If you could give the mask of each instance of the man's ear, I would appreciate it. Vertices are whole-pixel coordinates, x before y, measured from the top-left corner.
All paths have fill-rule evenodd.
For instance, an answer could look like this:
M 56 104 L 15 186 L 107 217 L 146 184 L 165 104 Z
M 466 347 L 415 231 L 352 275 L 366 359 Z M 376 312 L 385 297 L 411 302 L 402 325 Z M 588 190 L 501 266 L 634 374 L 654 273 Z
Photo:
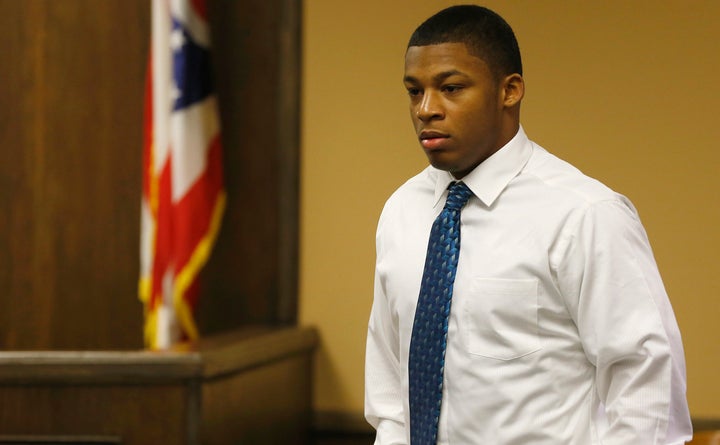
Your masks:
M 508 108 L 519 105 L 524 95 L 524 80 L 520 74 L 515 73 L 504 78 L 501 86 L 503 95 L 503 105 Z

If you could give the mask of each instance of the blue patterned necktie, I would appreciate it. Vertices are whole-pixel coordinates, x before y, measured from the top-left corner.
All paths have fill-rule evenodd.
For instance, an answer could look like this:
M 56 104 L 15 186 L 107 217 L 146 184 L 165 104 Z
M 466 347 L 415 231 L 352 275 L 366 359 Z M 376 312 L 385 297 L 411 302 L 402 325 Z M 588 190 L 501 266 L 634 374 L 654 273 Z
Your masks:
M 456 182 L 450 185 L 446 204 L 434 222 L 430 234 L 420 292 L 416 309 L 409 353 L 409 391 L 410 413 L 411 445 L 435 445 L 437 440 L 438 423 L 441 407 L 445 349 L 447 342 L 448 319 L 460 247 L 460 212 L 472 193 L 464 183 Z

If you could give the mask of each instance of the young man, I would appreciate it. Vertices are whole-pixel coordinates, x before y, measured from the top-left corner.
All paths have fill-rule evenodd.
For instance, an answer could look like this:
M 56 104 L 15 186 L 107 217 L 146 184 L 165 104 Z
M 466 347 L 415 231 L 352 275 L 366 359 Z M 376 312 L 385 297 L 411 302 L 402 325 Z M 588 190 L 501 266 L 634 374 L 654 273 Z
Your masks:
M 520 105 L 524 92 L 520 52 L 510 26 L 494 12 L 478 6 L 457 6 L 441 11 L 419 26 L 410 39 L 406 54 L 404 83 L 409 95 L 411 117 L 421 145 L 431 165 L 400 187 L 388 200 L 378 223 L 375 293 L 368 331 L 366 362 L 366 418 L 377 429 L 376 444 L 527 445 L 638 445 L 683 444 L 692 437 L 686 398 L 685 365 L 679 331 L 644 230 L 630 201 L 529 141 L 520 124 Z

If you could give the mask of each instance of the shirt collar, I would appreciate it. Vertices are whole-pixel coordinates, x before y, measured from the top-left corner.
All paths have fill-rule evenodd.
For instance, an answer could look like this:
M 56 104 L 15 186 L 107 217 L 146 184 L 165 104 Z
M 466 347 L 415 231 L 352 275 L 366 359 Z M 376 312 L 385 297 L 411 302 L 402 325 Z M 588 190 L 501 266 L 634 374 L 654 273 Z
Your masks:
M 462 179 L 462 180 L 479 199 L 487 206 L 491 206 L 513 178 L 520 172 L 530 158 L 532 146 L 521 125 L 516 135 L 504 146 L 480 164 Z M 448 172 L 437 170 L 434 200 L 434 207 L 438 204 L 449 184 L 456 179 Z

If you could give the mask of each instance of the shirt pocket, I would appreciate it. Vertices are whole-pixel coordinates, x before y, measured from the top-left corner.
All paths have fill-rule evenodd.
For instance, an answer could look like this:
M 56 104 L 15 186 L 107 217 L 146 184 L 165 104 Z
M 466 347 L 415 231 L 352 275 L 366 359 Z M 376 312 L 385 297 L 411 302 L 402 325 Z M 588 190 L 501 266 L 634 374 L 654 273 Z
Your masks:
M 461 304 L 461 320 L 460 332 L 464 346 L 469 353 L 499 360 L 511 360 L 535 352 L 541 348 L 538 325 L 538 283 L 536 279 L 505 279 L 475 278 L 469 295 Z

